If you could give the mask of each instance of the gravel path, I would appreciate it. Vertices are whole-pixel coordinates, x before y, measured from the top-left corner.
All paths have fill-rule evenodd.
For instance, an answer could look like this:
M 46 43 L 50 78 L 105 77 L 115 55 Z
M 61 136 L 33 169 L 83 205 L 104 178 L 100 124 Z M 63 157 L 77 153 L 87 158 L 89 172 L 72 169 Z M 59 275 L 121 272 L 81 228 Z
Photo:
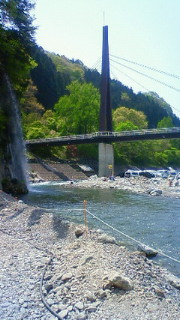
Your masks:
M 87 235 L 83 227 L 63 222 L 60 218 L 46 212 L 42 209 L 28 206 L 20 201 L 16 201 L 1 191 L 0 196 L 0 239 L 1 243 L 0 252 L 1 256 L 0 267 L 0 320 L 23 320 L 40 319 L 45 320 L 62 319 L 81 320 L 85 319 L 94 320 L 101 320 L 105 319 L 112 320 L 174 320 L 179 319 L 180 305 L 180 281 L 165 270 L 154 264 L 139 252 L 130 252 L 124 247 L 117 244 L 115 239 L 94 230 L 89 231 Z M 43 274 L 42 292 L 44 300 L 50 308 L 58 317 L 54 316 L 42 303 L 40 291 L 40 285 Z

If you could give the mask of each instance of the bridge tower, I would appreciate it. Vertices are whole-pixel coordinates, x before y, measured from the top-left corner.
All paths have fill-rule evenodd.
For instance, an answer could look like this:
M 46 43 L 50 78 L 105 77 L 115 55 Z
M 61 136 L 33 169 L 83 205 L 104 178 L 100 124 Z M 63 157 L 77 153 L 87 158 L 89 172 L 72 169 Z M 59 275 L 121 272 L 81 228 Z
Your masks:
M 102 131 L 107 131 L 112 132 L 112 108 L 111 104 L 110 81 L 110 73 L 109 56 L 108 33 L 108 26 L 103 26 L 103 36 L 102 57 L 102 61 L 101 82 L 101 86 L 100 91 L 101 95 L 100 106 L 100 114 L 99 131 L 104 132 Z M 99 170 L 98 174 L 100 177 L 113 175 L 114 161 L 114 152 L 112 144 L 103 143 L 99 143 Z

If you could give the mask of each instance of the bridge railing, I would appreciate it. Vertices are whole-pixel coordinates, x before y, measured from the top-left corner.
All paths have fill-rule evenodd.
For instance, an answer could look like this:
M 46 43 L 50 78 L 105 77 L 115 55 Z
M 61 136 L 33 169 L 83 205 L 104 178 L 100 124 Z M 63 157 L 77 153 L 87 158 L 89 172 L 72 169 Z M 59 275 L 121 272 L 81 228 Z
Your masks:
M 104 131 L 96 132 L 88 134 L 83 134 L 75 135 L 63 136 L 47 138 L 35 139 L 30 140 L 26 140 L 26 144 L 30 144 L 44 142 L 53 142 L 61 140 L 62 141 L 75 140 L 73 141 L 79 140 L 92 139 L 100 137 L 113 137 L 142 135 L 150 135 L 176 132 L 180 132 L 180 127 L 171 127 L 173 128 L 168 128 L 150 129 L 134 130 L 128 131 L 112 132 L 108 131 Z
M 134 130 L 128 131 L 110 132 L 108 131 L 96 132 L 91 135 L 96 136 L 115 136 L 134 135 L 155 134 L 161 133 L 180 132 L 180 127 L 174 127 L 170 128 L 164 128 L 152 129 L 148 129 Z

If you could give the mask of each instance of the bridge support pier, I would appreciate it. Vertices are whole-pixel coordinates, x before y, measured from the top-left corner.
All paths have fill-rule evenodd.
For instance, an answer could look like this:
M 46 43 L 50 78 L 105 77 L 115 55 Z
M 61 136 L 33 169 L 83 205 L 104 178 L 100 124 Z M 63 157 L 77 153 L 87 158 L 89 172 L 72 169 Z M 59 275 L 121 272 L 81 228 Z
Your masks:
M 110 144 L 103 143 L 99 143 L 99 167 L 98 176 L 101 177 L 106 177 L 114 175 L 114 150 L 112 145 Z

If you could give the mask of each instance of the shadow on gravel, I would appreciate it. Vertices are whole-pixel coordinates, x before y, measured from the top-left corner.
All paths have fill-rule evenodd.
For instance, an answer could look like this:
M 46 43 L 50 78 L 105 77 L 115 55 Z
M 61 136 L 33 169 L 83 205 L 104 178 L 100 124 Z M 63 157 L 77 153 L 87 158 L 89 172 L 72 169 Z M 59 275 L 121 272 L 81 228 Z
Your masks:
M 57 237 L 61 239 L 66 238 L 66 235 L 67 237 L 69 227 L 67 223 L 63 222 L 63 220 L 58 216 L 54 215 L 53 218 L 53 228 L 56 233 Z
M 42 209 L 34 209 L 31 213 L 31 214 L 28 220 L 28 226 L 30 227 L 36 224 L 39 224 L 40 222 L 40 220 L 44 213 L 44 210 Z
M 14 214 L 7 218 L 7 220 L 10 220 L 15 218 L 24 212 L 25 208 L 21 209 L 18 209 Z

